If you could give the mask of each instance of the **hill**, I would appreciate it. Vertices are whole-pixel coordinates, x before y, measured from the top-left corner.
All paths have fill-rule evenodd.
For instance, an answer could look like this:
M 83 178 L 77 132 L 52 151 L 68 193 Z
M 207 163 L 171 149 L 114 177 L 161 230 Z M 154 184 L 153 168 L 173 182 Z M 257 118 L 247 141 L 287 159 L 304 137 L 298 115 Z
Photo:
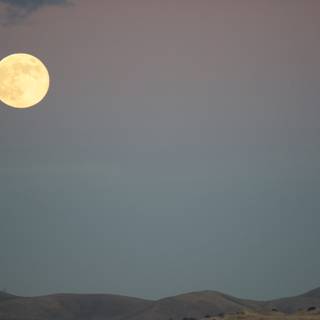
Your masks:
M 308 309 L 310 307 L 315 307 L 320 308 L 320 288 L 317 288 L 301 295 L 296 296 L 292 297 L 279 299 L 270 301 L 265 304 L 265 308 L 270 309 L 275 308 L 280 311 L 286 313 L 294 313 L 299 311 Z
M 3 301 L 13 299 L 17 297 L 15 296 L 10 294 L 2 291 L 0 291 L 0 303 Z
M 59 294 L 29 298 L 0 293 L 0 320 L 164 320 L 201 319 L 206 316 L 214 316 L 216 320 L 224 318 L 228 320 L 237 319 L 255 320 L 256 315 L 267 316 L 266 320 L 273 318 L 289 317 L 289 314 L 294 313 L 305 319 L 320 315 L 320 288 L 298 296 L 263 302 L 238 298 L 215 291 L 204 291 L 187 293 L 154 301 L 122 296 L 106 294 L 76 295 L 78 294 Z M 291 318 L 287 320 L 297 320 Z
M 133 317 L 129 318 L 131 320 L 148 320 L 181 319 L 184 317 L 191 317 L 199 319 L 200 318 L 207 314 L 216 315 L 223 313 L 235 313 L 247 309 L 260 310 L 260 303 L 248 300 L 243 300 L 215 291 L 203 291 L 201 292 L 196 292 L 184 294 L 159 300 L 155 302 L 147 309 Z
M 122 296 L 101 294 L 89 295 L 60 294 L 54 295 L 30 298 L 23 298 L 11 299 L 0 302 L 0 320 L 80 320 L 97 319 L 117 320 L 146 308 L 150 302 L 146 300 Z

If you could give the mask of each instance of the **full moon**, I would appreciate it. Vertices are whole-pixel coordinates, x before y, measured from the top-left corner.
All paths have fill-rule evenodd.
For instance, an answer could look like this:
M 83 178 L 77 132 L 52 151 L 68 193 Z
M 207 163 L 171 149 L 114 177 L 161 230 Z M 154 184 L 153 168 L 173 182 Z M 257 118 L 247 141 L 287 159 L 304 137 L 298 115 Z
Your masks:
M 45 97 L 49 89 L 50 79 L 48 71 L 45 65 L 37 58 L 31 55 L 23 53 L 16 53 L 18 54 L 13 54 L 6 57 L 0 61 L 0 100 L 7 105 L 14 108 L 28 108 L 36 105 Z

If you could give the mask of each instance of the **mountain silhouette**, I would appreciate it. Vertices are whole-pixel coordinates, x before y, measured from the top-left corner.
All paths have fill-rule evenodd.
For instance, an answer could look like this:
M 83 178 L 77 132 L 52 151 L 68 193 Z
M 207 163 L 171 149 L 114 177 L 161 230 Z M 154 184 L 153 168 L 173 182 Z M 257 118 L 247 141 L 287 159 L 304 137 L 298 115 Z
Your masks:
M 204 291 L 187 293 L 154 301 L 116 295 L 106 294 L 59 294 L 35 297 L 20 297 L 0 292 L 0 320 L 120 320 L 180 320 L 187 317 L 200 319 L 206 315 L 214 315 L 247 312 L 269 312 L 272 310 L 277 310 L 284 313 L 293 313 L 302 310 L 307 310 L 311 307 L 320 308 L 320 287 L 301 295 L 269 301 L 257 301 L 237 298 L 217 291 Z

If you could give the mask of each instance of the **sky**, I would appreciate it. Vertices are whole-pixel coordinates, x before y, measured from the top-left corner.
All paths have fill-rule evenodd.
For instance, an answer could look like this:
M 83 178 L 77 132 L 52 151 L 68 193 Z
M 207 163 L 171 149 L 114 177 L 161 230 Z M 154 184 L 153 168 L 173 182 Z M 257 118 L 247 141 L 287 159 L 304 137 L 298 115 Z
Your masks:
M 320 213 L 320 2 L 316 0 L 160 0 L 89 0 L 57 1 L 49 0 L 0 0 L 0 59 L 12 53 L 23 52 L 34 54 L 47 65 L 51 78 L 51 86 L 47 98 L 34 108 L 21 110 L 0 105 L 0 287 L 16 294 L 30 296 L 61 292 L 84 293 L 111 293 L 154 299 L 185 292 L 210 289 L 252 299 L 267 299 L 298 294 L 320 285 L 319 227 Z

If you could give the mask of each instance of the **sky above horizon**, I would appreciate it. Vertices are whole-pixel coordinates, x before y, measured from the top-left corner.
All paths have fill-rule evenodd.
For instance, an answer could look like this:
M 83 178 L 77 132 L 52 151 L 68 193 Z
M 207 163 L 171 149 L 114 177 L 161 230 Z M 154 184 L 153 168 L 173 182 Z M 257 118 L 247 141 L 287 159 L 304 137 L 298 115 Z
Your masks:
M 24 1 L 0 0 L 0 59 L 14 52 L 30 52 L 46 63 L 51 76 L 51 88 L 45 100 L 35 108 L 20 111 L 0 105 L 0 287 L 19 295 L 36 295 L 59 292 L 104 292 L 148 298 L 159 298 L 183 292 L 210 289 L 253 299 L 268 299 L 301 293 L 320 285 L 319 227 L 320 223 L 320 43 L 320 2 L 316 0 L 193 0 L 124 0 Z

